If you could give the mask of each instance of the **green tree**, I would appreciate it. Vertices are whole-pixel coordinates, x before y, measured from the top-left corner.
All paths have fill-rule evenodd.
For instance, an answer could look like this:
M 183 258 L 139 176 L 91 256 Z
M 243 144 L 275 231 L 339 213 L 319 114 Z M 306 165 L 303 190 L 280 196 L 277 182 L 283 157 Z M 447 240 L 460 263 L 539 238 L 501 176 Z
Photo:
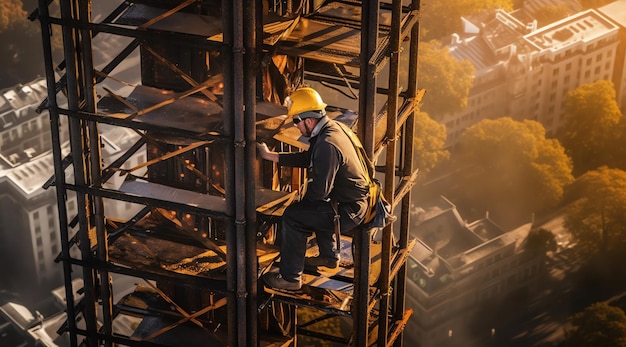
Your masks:
M 603 346 L 622 347 L 626 346 L 626 315 L 623 310 L 618 307 L 613 307 L 606 303 L 602 302 L 593 304 L 571 317 L 570 320 L 572 328 L 566 331 L 565 346 L 570 347 L 592 347 Z
M 552 23 L 566 17 L 571 14 L 568 6 L 564 4 L 560 5 L 549 5 L 543 6 L 540 10 L 536 11 L 538 18 L 536 18 L 538 22 L 538 26 L 541 27 Z
M 455 32 L 459 33 L 462 29 L 461 17 L 471 15 L 489 9 L 494 9 L 501 8 L 508 11 L 513 8 L 513 2 L 510 0 L 452 0 L 444 1 L 431 0 L 423 2 L 422 7 L 423 17 L 422 21 L 424 30 L 422 34 L 425 40 L 440 39 Z
M 606 167 L 600 167 L 599 169 L 588 172 L 579 178 L 570 188 L 568 194 L 573 201 L 566 211 L 564 226 L 571 232 L 573 237 L 580 243 L 582 250 L 593 253 L 599 250 L 603 252 L 622 247 L 626 244 L 626 172 L 618 169 L 610 169 Z
M 542 212 L 554 207 L 561 201 L 564 187 L 573 181 L 571 161 L 558 141 L 546 138 L 543 126 L 536 121 L 526 120 L 519 122 L 507 117 L 494 120 L 483 120 L 466 129 L 459 141 L 459 151 L 455 157 L 463 176 L 459 180 L 459 185 L 468 197 L 480 207 L 505 215 L 507 207 L 524 215 L 529 215 L 533 212 Z
M 0 57 L 0 89 L 13 86 L 19 83 L 26 82 L 44 74 L 44 67 L 42 57 L 42 48 L 40 31 L 38 22 L 32 22 L 27 19 L 27 13 L 21 0 L 0 0 L 0 41 L 3 45 L 3 53 Z
M 601 80 L 596 82 L 583 85 L 569 92 L 565 104 L 566 117 L 563 131 L 560 137 L 563 145 L 573 160 L 576 173 L 581 173 L 598 167 L 602 165 L 612 165 L 617 154 L 612 145 L 615 141 L 616 132 L 615 130 L 622 116 L 616 101 L 616 94 L 612 81 Z
M 434 117 L 459 110 L 466 107 L 468 94 L 473 82 L 473 78 L 475 69 L 471 63 L 467 61 L 459 61 L 455 59 L 449 54 L 449 50 L 438 41 L 434 40 L 427 42 L 420 43 L 418 66 L 420 87 L 427 89 L 422 110 Z
M 23 8 L 23 4 L 21 0 L 0 0 L 0 32 L 3 32 L 14 27 L 22 25 L 26 22 L 26 18 L 27 14 Z
M 580 2 L 584 9 L 598 8 L 614 1 L 615 0 L 580 0 Z
M 554 234 L 550 231 L 546 229 L 542 228 L 533 228 L 529 233 L 527 237 L 526 244 L 527 249 L 532 253 L 536 254 L 538 253 L 545 254 L 550 251 L 556 251 L 557 247 L 557 243 Z
M 414 139 L 414 151 L 416 158 L 416 165 L 422 172 L 427 173 L 436 166 L 440 162 L 449 158 L 449 152 L 443 149 L 446 139 L 446 130 L 444 125 L 433 120 L 424 112 L 419 112 L 416 116 L 416 121 Z

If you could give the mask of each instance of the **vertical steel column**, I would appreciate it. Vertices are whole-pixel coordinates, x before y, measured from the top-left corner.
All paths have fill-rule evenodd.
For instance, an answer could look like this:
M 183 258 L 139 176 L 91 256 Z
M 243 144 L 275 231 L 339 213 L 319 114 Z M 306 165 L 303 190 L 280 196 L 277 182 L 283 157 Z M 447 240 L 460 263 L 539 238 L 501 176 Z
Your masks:
M 244 9 L 243 0 L 233 0 L 233 44 L 232 48 L 233 58 L 233 101 L 232 116 L 234 120 L 234 151 L 235 169 L 234 173 L 235 183 L 235 219 L 237 279 L 237 289 L 238 346 L 248 346 L 246 328 L 247 320 L 247 288 L 246 275 L 248 271 L 246 257 L 246 205 L 246 194 L 247 190 L 245 152 L 244 108 L 244 46 L 243 18 Z
M 255 191 L 256 185 L 255 178 L 256 144 L 256 100 L 257 52 L 256 47 L 257 13 L 256 0 L 248 2 L 243 11 L 243 18 L 246 25 L 243 25 L 244 63 L 243 67 L 246 80 L 242 80 L 244 91 L 244 133 L 245 137 L 244 158 L 245 166 L 244 170 L 245 180 L 245 218 L 247 222 L 245 233 L 246 279 L 247 300 L 246 304 L 247 310 L 246 330 L 248 346 L 258 346 L 257 301 L 257 280 L 256 233 L 256 214 Z
M 399 93 L 399 64 L 400 44 L 401 16 L 402 2 L 399 0 L 393 0 L 392 5 L 392 16 L 390 36 L 390 42 L 391 54 L 389 64 L 389 68 L 387 122 L 386 137 L 388 142 L 386 148 L 385 179 L 385 198 L 394 206 L 396 155 L 397 117 Z M 383 233 L 381 255 L 381 262 L 380 287 L 381 297 L 379 307 L 379 317 L 378 346 L 387 346 L 389 324 L 389 318 L 390 296 L 392 291 L 390 273 L 390 262 L 392 255 L 392 224 L 384 228 Z
M 49 19 L 48 3 L 47 0 L 38 0 L 38 6 L 39 18 L 41 29 L 43 48 L 44 62 L 46 70 L 48 109 L 50 119 L 50 123 L 52 150 L 55 175 L 55 189 L 57 200 L 61 246 L 63 273 L 65 286 L 66 308 L 69 338 L 71 347 L 77 347 L 75 312 L 74 305 L 74 298 L 72 288 L 72 271 L 70 259 L 70 251 L 67 208 L 65 203 L 67 199 L 67 192 L 65 175 L 62 163 L 62 157 L 60 133 L 60 119 L 55 89 L 56 83 L 50 38 L 52 34 Z
M 414 100 L 417 96 L 418 92 L 418 62 L 419 32 L 419 19 L 411 30 L 409 57 L 409 68 L 407 98 Z M 420 110 L 416 107 L 407 119 L 404 126 L 403 138 L 405 151 L 404 154 L 402 173 L 405 177 L 412 175 L 414 168 L 414 149 L 415 115 Z M 394 317 L 396 321 L 401 319 L 406 306 L 405 300 L 407 267 L 405 263 L 398 271 L 395 289 L 395 308 Z M 402 208 L 400 218 L 400 228 L 399 247 L 404 249 L 408 246 L 410 225 L 411 190 L 404 197 L 402 201 Z M 411 5 L 413 11 L 420 12 L 420 0 L 413 0 Z M 403 334 L 394 342 L 394 346 L 399 347 L 403 346 Z
M 96 78 L 93 65 L 92 32 L 87 29 L 80 29 L 82 61 L 82 74 L 85 88 L 84 89 L 85 111 L 96 113 L 96 101 L 95 82 Z M 103 314 L 101 331 L 106 337 L 104 345 L 108 347 L 113 346 L 110 338 L 112 334 L 112 309 L 111 280 L 109 272 L 105 270 L 100 270 L 98 279 L 100 283 L 100 296 Z M 102 187 L 101 167 L 100 138 L 97 122 L 88 121 L 84 123 L 87 127 L 89 138 L 89 169 L 88 173 L 91 177 L 90 182 L 93 187 Z M 102 263 L 107 263 L 109 259 L 108 252 L 108 239 L 104 219 L 104 213 L 103 198 L 92 195 L 91 200 L 93 204 L 93 220 L 96 231 L 97 245 L 96 259 Z M 79 2 L 79 18 L 81 23 L 88 24 L 91 20 L 91 0 Z
M 377 113 L 376 106 L 376 68 L 375 63 L 372 59 L 377 49 L 377 45 L 379 17 L 379 0 L 365 0 L 362 5 L 360 54 L 359 99 L 359 121 L 357 125 L 357 129 L 358 135 L 369 157 L 373 159 L 374 139 L 374 130 L 375 118 Z
M 224 124 L 224 134 L 228 145 L 224 146 L 225 173 L 224 177 L 228 218 L 225 227 L 227 255 L 227 290 L 228 294 L 227 313 L 228 345 L 233 346 L 238 346 L 239 336 L 241 332 L 238 322 L 237 281 L 238 266 L 237 259 L 237 241 L 234 214 L 236 201 L 235 190 L 235 168 L 234 149 L 230 144 L 234 142 L 234 123 L 233 119 L 234 99 L 234 88 L 233 29 L 233 2 L 229 0 L 222 0 L 222 11 L 223 45 L 221 52 L 221 58 L 224 74 L 223 112 L 222 117 Z
M 359 80 L 359 118 L 357 132 L 369 157 L 373 158 L 374 140 L 374 125 L 376 113 L 375 107 L 376 91 L 376 68 L 372 63 L 372 58 L 376 51 L 377 45 L 379 1 L 375 0 L 363 1 L 361 19 L 361 39 L 360 60 L 361 64 Z M 357 232 L 353 241 L 356 246 L 356 254 L 354 282 L 354 300 L 352 306 L 353 329 L 354 335 L 353 346 L 369 346 L 368 339 L 369 317 L 369 302 L 370 298 L 369 291 L 370 239 L 369 233 Z
M 69 111 L 78 111 L 82 102 L 80 92 L 85 88 L 79 79 L 80 65 L 78 42 L 78 31 L 69 24 L 77 20 L 78 1 L 60 1 L 61 17 L 63 23 L 62 30 L 66 68 L 66 72 L 68 107 Z M 69 117 L 69 124 L 70 144 L 73 162 L 75 185 L 79 187 L 86 187 L 87 183 L 86 171 L 87 163 L 84 158 L 85 146 L 83 141 L 84 127 L 82 122 L 77 118 Z M 94 271 L 90 268 L 82 266 L 84 289 L 84 313 L 87 335 L 87 346 L 92 347 L 98 346 L 98 342 L 95 337 L 97 332 L 97 319 Z M 90 207 L 88 196 L 84 193 L 76 192 L 79 227 L 78 234 L 80 243 L 81 257 L 83 261 L 92 261 L 89 233 L 90 223 L 89 219 Z

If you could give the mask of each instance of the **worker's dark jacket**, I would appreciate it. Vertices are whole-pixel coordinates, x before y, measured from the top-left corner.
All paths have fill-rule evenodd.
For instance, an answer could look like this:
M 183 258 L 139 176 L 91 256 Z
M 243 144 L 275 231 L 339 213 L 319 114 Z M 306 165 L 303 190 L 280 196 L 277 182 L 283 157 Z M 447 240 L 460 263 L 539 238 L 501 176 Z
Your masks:
M 366 199 L 369 192 L 367 180 L 361 162 L 351 141 L 348 137 L 334 120 L 328 119 L 317 134 L 309 139 L 310 146 L 307 151 L 292 153 L 279 153 L 279 165 L 295 167 L 309 168 L 309 180 L 304 199 L 315 201 L 332 199 L 340 203 L 347 203 Z

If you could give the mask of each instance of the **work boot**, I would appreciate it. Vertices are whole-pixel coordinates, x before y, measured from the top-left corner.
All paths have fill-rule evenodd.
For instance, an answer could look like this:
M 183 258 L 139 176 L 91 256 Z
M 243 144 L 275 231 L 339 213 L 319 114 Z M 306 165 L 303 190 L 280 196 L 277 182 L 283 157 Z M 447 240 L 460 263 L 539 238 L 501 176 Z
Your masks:
M 301 280 L 295 281 L 290 281 L 283 279 L 280 273 L 272 272 L 268 272 L 261 277 L 267 286 L 278 289 L 294 291 L 301 289 L 302 284 Z
M 305 260 L 305 267 L 312 268 L 316 268 L 319 266 L 323 266 L 329 268 L 336 268 L 338 265 L 339 259 L 330 257 L 326 257 L 317 256 L 313 257 L 306 257 Z

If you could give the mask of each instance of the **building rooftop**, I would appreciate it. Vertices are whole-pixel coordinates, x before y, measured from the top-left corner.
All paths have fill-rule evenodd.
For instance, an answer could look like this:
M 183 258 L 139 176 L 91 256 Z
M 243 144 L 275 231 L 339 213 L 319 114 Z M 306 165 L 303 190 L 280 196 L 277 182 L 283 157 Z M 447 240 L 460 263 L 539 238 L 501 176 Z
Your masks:
M 1 115 L 12 110 L 18 110 L 26 106 L 37 104 L 38 105 L 47 95 L 47 89 L 46 80 L 43 78 L 39 78 L 31 82 L 30 82 L 25 85 L 21 84 L 14 87 L 8 88 L 0 91 L 0 115 Z
M 434 292 L 444 287 L 455 274 L 461 275 L 466 271 L 471 270 L 476 263 L 505 249 L 510 253 L 514 252 L 523 243 L 533 224 L 529 223 L 508 232 L 504 231 L 486 216 L 485 218 L 469 223 L 463 220 L 453 204 L 443 197 L 430 202 L 418 211 L 418 223 L 411 232 L 412 237 L 416 237 L 418 241 L 411 253 L 411 257 L 420 269 L 418 277 L 422 288 L 427 291 Z
M 538 30 L 526 36 L 526 39 L 542 50 L 549 50 L 556 51 L 579 42 L 592 41 L 612 30 L 618 30 L 616 26 L 594 10 L 588 10 L 578 14 L 553 23 Z
M 27 195 L 42 187 L 42 186 L 54 173 L 54 169 L 52 159 L 52 154 L 49 153 L 31 161 L 23 164 L 7 172 L 7 178 Z
M 536 20 L 540 24 L 544 23 L 551 18 L 547 18 L 546 9 L 551 8 L 557 8 L 565 11 L 564 15 L 572 15 L 581 11 L 583 9 L 578 0 L 525 0 L 522 8 L 521 8 L 510 13 L 522 22 L 530 22 Z
M 501 10 L 496 10 L 493 14 L 489 21 L 483 24 L 482 34 L 489 46 L 496 52 L 497 52 L 509 46 L 519 40 L 522 36 L 528 32 L 528 27 L 507 13 Z
M 420 258 L 424 259 L 433 254 L 435 254 L 446 261 L 456 256 L 480 245 L 488 239 L 501 235 L 503 232 L 494 224 L 486 219 L 474 222 L 470 224 L 463 220 L 453 204 L 443 197 L 441 197 L 433 202 L 433 204 L 426 207 L 418 219 L 424 220 L 412 230 L 412 236 L 421 240 L 426 247 L 417 251 L 416 255 Z
M 497 62 L 497 59 L 482 36 L 475 36 L 462 39 L 453 36 L 453 40 L 457 40 L 450 46 L 450 54 L 456 59 L 460 61 L 466 60 L 470 62 L 476 69 L 478 71 L 494 66 Z
M 521 61 L 534 52 L 549 51 L 558 51 L 576 43 L 594 40 L 618 28 L 601 14 L 593 10 L 584 11 L 555 22 L 536 30 L 536 24 L 529 22 L 529 18 L 500 10 L 493 10 L 474 15 L 464 19 L 466 31 L 462 36 L 454 34 L 449 48 L 452 56 L 459 60 L 466 60 L 472 63 L 477 71 L 487 71 L 516 56 Z M 626 23 L 626 0 L 620 0 L 604 7 L 604 12 L 613 13 L 616 21 Z M 551 0 L 533 1 L 535 7 L 539 8 L 550 4 Z M 571 9 L 576 6 L 567 2 L 566 6 Z

